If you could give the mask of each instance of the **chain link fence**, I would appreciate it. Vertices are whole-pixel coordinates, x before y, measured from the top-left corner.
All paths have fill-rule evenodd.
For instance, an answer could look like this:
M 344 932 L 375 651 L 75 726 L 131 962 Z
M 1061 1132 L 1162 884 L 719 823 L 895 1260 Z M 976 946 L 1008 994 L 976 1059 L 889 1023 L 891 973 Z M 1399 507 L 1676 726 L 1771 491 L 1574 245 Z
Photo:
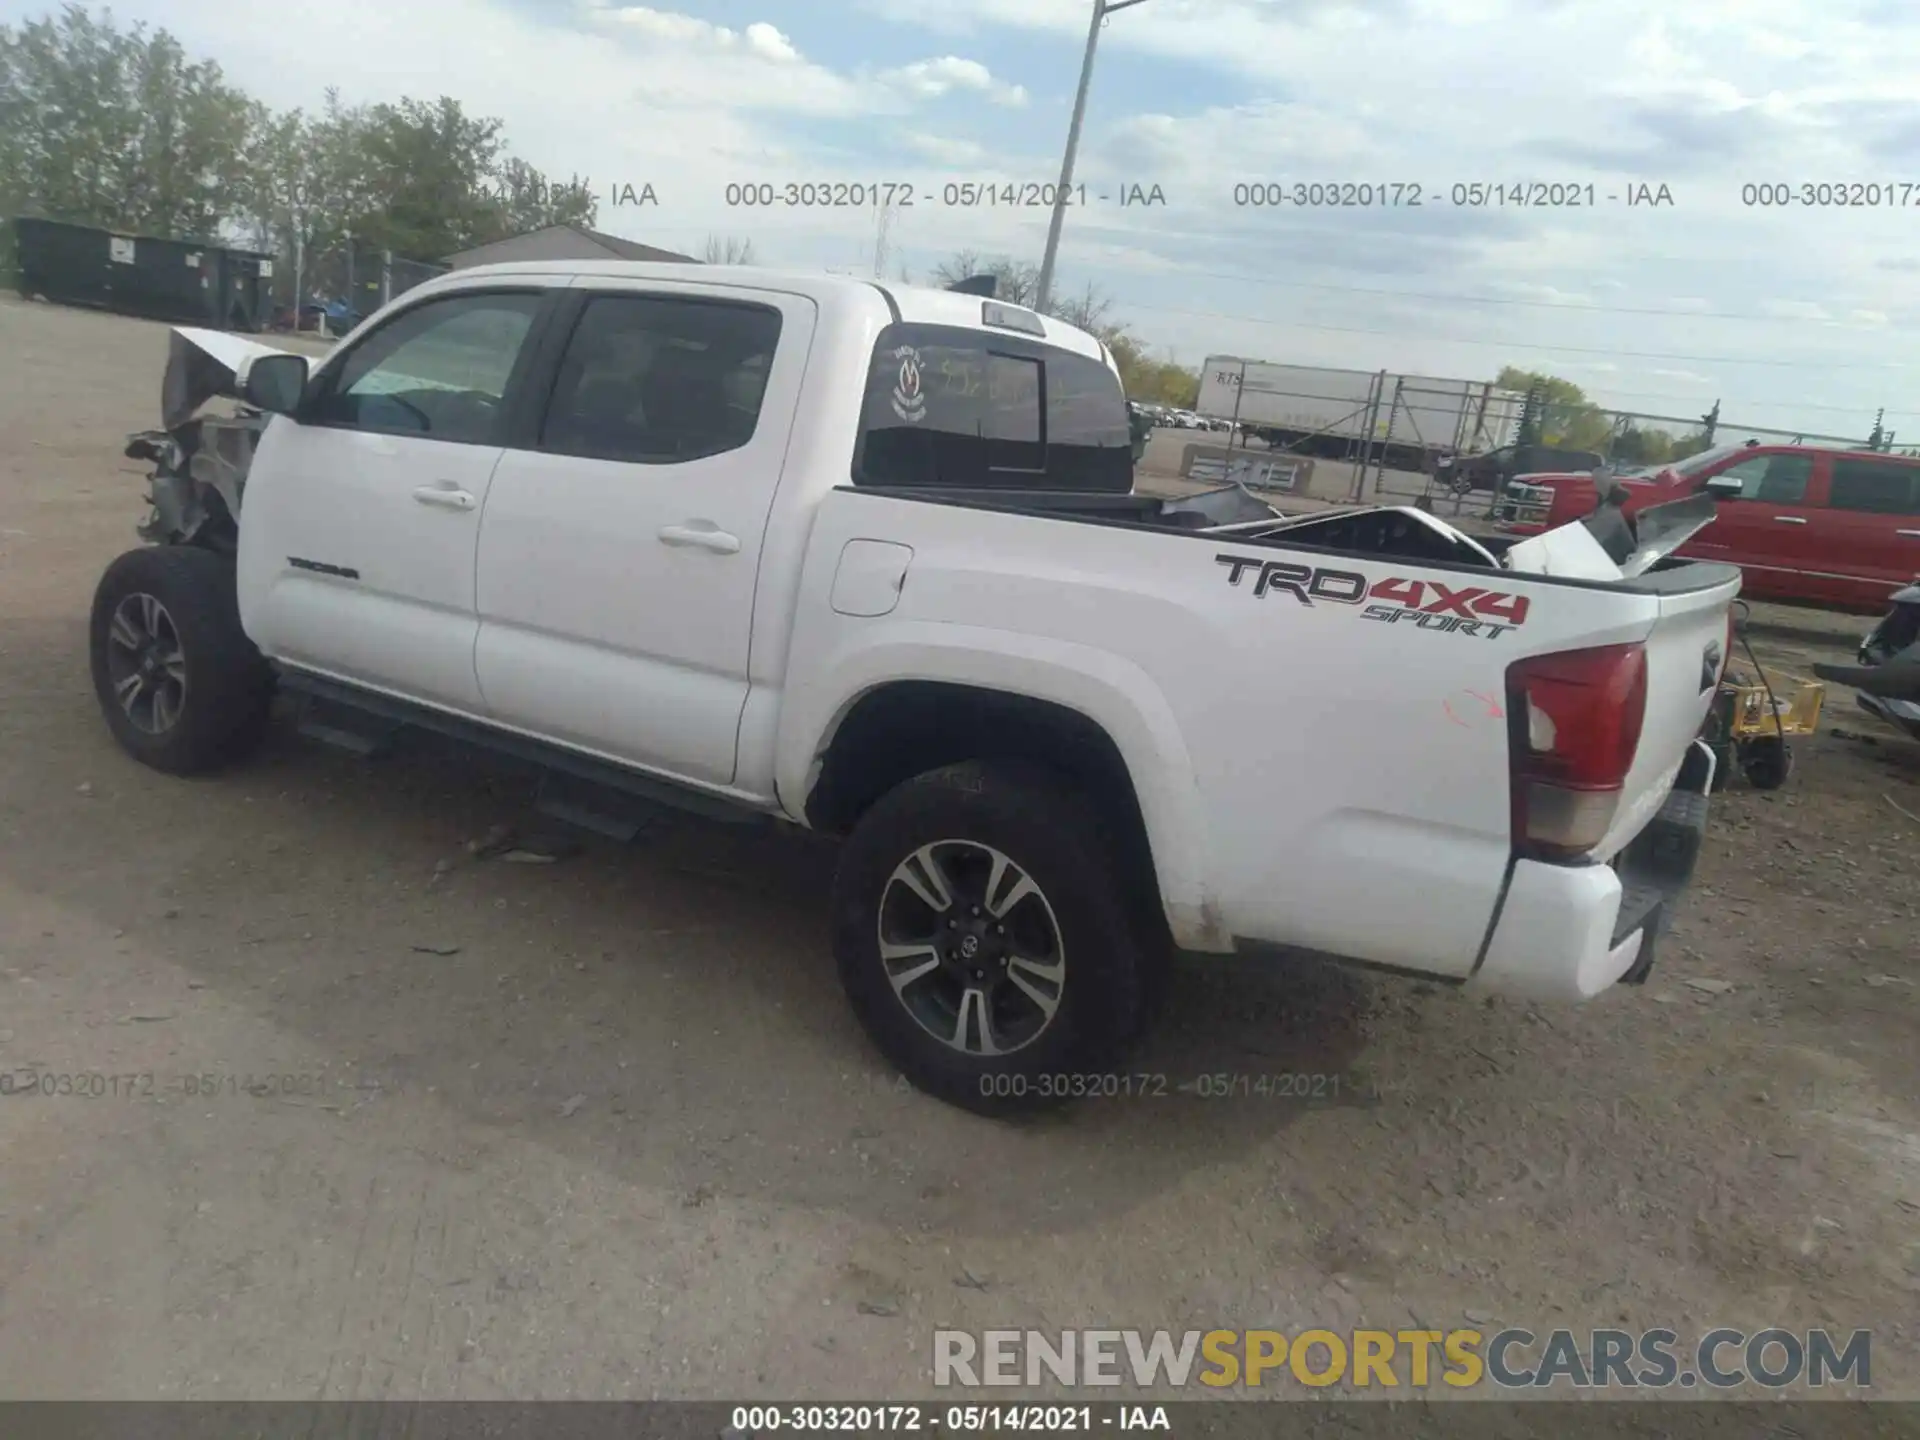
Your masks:
M 1211 355 L 1204 365 L 1196 408 L 1204 427 L 1221 432 L 1215 464 L 1234 466 L 1238 452 L 1282 462 L 1298 458 L 1313 478 L 1307 488 L 1320 500 L 1356 504 L 1419 502 L 1446 515 L 1493 514 L 1506 483 L 1519 474 L 1597 470 L 1617 474 L 1651 471 L 1706 450 L 1731 444 L 1801 444 L 1886 451 L 1900 449 L 1898 436 L 1878 424 L 1867 434 L 1819 432 L 1721 417 L 1719 404 L 1693 415 L 1622 410 L 1554 397 L 1551 385 L 1539 384 L 1524 392 L 1481 382 L 1262 362 Z M 1902 453 L 1917 453 L 1917 433 Z
M 276 269 L 284 278 L 284 285 L 275 292 L 280 321 L 291 326 L 296 283 L 307 307 L 300 326 L 313 327 L 315 309 L 324 313 L 329 331 L 339 334 L 411 288 L 448 271 L 447 265 L 410 259 L 358 241 L 283 259 Z

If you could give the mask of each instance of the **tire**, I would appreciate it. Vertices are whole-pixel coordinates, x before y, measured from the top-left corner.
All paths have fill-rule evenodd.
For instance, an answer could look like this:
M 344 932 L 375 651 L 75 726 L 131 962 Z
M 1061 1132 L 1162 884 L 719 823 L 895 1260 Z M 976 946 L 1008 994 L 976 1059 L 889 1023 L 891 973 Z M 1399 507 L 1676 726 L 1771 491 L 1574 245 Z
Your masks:
M 238 612 L 233 561 L 209 551 L 189 546 L 158 546 L 126 552 L 109 565 L 96 589 L 90 620 L 90 660 L 96 696 L 115 739 L 136 761 L 176 776 L 206 773 L 242 759 L 255 748 L 265 731 L 273 690 L 271 670 L 243 631 Z
M 889 792 L 864 815 L 844 845 L 834 885 L 834 945 L 841 981 L 857 1018 L 881 1052 L 916 1088 L 978 1114 L 1002 1116 L 1047 1109 L 1082 1094 L 1124 1093 L 1110 1067 L 1142 1024 L 1167 958 L 1126 892 L 1120 852 L 1095 806 L 1050 771 L 1000 763 L 968 762 L 920 775 Z M 998 854 L 1010 863 L 997 895 L 973 910 Z M 951 903 L 944 909 L 926 903 L 942 887 Z M 893 973 L 925 972 L 895 988 Z M 898 947 L 891 962 L 882 952 L 883 936 Z
M 1765 791 L 1777 790 L 1785 784 L 1793 769 L 1793 754 L 1791 746 L 1783 737 L 1763 736 L 1740 747 L 1740 764 L 1743 775 L 1754 788 Z

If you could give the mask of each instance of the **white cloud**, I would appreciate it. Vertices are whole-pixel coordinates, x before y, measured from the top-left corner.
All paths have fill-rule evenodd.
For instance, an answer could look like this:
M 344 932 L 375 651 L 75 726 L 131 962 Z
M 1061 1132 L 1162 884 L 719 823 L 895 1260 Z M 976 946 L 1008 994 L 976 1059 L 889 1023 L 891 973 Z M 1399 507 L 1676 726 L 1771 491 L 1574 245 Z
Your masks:
M 1654 369 L 1648 373 L 1659 378 L 1676 381 L 1691 385 L 1704 385 L 1712 383 L 1712 377 L 1686 370 L 1668 369 Z
M 989 153 L 985 147 L 974 141 L 944 137 L 923 132 L 908 132 L 904 138 L 909 147 L 927 159 L 942 165 L 960 167 L 981 164 L 989 158 Z
M 1818 323 L 1830 321 L 1834 318 L 1831 312 L 1824 306 L 1815 302 L 1792 299 L 1769 299 L 1763 301 L 1761 307 L 1766 314 L 1783 319 L 1792 319 Z
M 1890 368 L 1920 360 L 1920 262 L 1913 261 L 1913 209 L 1797 209 L 1743 205 L 1743 181 L 1897 177 L 1920 59 L 1920 10 L 1879 0 L 1565 0 L 1154 0 L 1116 15 L 1103 33 L 1078 175 L 1090 188 L 1161 183 L 1166 207 L 1076 206 L 1065 229 L 1062 284 L 1095 278 L 1133 311 L 1144 339 L 1191 356 L 1228 348 L 1302 361 L 1476 376 L 1509 362 L 1566 371 L 1649 351 L 1680 373 L 1725 375 L 1728 395 L 1872 408 Z M 325 7 L 236 8 L 227 0 L 115 0 L 117 18 L 164 26 L 272 105 L 316 105 L 331 82 L 349 103 L 445 93 L 505 122 L 508 146 L 547 171 L 656 187 L 658 209 L 601 208 L 602 228 L 691 251 L 711 232 L 750 235 L 767 258 L 845 264 L 874 247 L 871 214 L 727 210 L 723 189 L 733 181 L 891 178 L 1052 180 L 1089 10 L 1088 0 L 950 0 L 918 6 L 863 0 L 862 26 L 887 26 L 891 56 L 925 57 L 889 70 L 861 63 L 840 6 L 741 5 L 723 26 L 685 0 L 583 0 L 555 17 L 513 0 L 339 0 Z M 1046 211 L 918 206 L 899 215 L 888 241 L 919 270 L 960 247 L 1038 258 Z M 1452 183 L 1526 180 L 1673 187 L 1672 209 L 1453 207 Z M 1233 185 L 1256 180 L 1420 184 L 1422 207 L 1234 208 Z M 1507 297 L 1520 303 L 1476 306 L 1378 296 L 1376 290 Z M 1034 119 L 1011 127 L 1001 107 L 1025 102 Z M 1013 44 L 1034 95 L 1011 82 Z M 45 9 L 33 0 L 0 0 L 0 12 Z
M 938 98 L 957 91 L 980 93 L 1000 104 L 1019 106 L 1027 103 L 1027 94 L 1022 87 L 998 82 L 984 64 L 948 54 L 939 58 L 920 61 L 881 74 L 880 80 L 923 98 Z
M 1593 307 L 1600 304 L 1592 294 L 1578 291 L 1570 291 L 1551 284 L 1517 281 L 1501 281 L 1490 287 L 1495 294 L 1518 300 L 1524 300 L 1544 305 L 1569 308 Z
M 748 45 L 754 52 L 766 58 L 778 61 L 795 61 L 800 57 L 789 39 L 771 24 L 762 22 L 749 25 L 745 32 Z

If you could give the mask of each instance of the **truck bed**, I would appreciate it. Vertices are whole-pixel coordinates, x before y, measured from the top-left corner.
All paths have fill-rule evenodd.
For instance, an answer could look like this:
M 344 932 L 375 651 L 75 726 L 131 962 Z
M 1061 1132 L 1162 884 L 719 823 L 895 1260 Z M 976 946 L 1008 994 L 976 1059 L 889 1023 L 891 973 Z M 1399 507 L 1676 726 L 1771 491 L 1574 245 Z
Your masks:
M 1330 512 L 1324 517 L 1287 517 L 1315 521 L 1311 533 L 1284 530 L 1273 534 L 1223 533 L 1187 506 L 1189 501 L 1141 494 L 1103 494 L 999 488 L 872 487 L 840 486 L 851 493 L 1131 530 L 1157 531 L 1262 548 L 1369 559 L 1398 558 L 1440 568 L 1486 573 L 1486 562 L 1455 547 L 1435 543 L 1431 532 L 1393 523 L 1403 512 L 1394 508 Z M 1708 562 L 1668 558 L 1639 576 L 1618 580 L 1592 580 L 1569 576 L 1527 574 L 1529 582 L 1660 595 L 1713 590 L 1740 576 L 1737 567 Z M 1475 543 L 1498 560 L 1526 536 L 1474 536 Z

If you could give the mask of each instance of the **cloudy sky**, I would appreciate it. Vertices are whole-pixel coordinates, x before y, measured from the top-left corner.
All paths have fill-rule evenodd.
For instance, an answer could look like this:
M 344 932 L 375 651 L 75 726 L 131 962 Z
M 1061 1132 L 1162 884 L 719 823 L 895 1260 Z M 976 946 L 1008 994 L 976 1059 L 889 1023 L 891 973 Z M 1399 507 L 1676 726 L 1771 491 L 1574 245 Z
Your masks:
M 1148 0 L 1110 18 L 1103 33 L 1078 174 L 1091 198 L 1068 216 L 1061 285 L 1099 285 L 1138 334 L 1191 364 L 1210 354 L 1488 379 L 1506 362 L 1558 372 L 1620 408 L 1691 417 L 1720 397 L 1731 420 L 1861 436 L 1881 405 L 1903 440 L 1920 436 L 1920 3 L 1893 0 Z M 652 184 L 657 207 L 601 207 L 602 229 L 694 251 L 710 233 L 750 238 L 764 262 L 871 273 L 877 226 L 873 211 L 729 208 L 727 185 L 849 180 L 911 185 L 918 198 L 889 225 L 890 272 L 924 273 L 961 246 L 1038 260 L 1045 210 L 943 206 L 947 182 L 1046 182 L 1056 176 L 1091 0 L 523 0 L 333 0 L 313 6 L 254 6 L 227 0 L 118 0 L 115 15 L 164 25 L 276 106 L 314 103 L 329 83 L 354 102 L 446 93 L 505 121 L 510 146 L 547 171 L 590 175 L 598 190 Z M 1365 181 L 1422 191 L 1420 207 L 1236 207 L 1236 185 Z M 1759 208 L 1743 203 L 1744 185 L 1879 182 L 1878 208 Z M 1452 203 L 1455 184 L 1594 186 L 1595 206 L 1564 210 Z M 1121 208 L 1121 186 L 1159 187 L 1166 204 Z M 0 0 L 0 21 L 44 13 L 42 0 Z M 1667 186 L 1671 205 L 1629 207 L 1627 194 Z

